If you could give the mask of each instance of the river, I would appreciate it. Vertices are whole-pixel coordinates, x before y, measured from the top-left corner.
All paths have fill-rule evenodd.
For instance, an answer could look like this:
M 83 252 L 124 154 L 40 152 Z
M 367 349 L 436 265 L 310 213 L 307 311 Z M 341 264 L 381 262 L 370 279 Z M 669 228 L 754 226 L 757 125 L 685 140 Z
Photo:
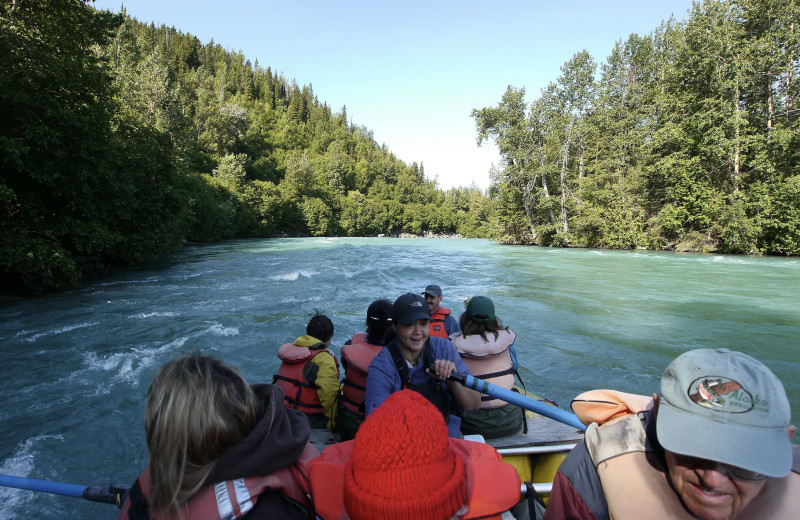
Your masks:
M 366 307 L 375 298 L 394 298 L 407 291 L 420 292 L 429 282 L 442 285 L 445 305 L 461 315 L 464 298 L 480 293 L 494 299 L 498 315 L 516 334 L 522 375 L 529 390 L 567 407 L 575 394 L 598 387 L 644 394 L 656 392 L 662 371 L 675 356 L 694 347 L 725 347 L 746 352 L 768 365 L 784 383 L 792 403 L 793 423 L 800 422 L 800 259 L 507 246 L 483 240 L 366 238 L 316 239 L 235 240 L 185 248 L 145 266 L 121 271 L 68 292 L 38 298 L 7 300 L 0 303 L 0 339 L 4 360 L 0 367 L 3 398 L 0 402 L 0 473 L 86 485 L 131 484 L 148 461 L 143 422 L 147 388 L 158 367 L 185 350 L 198 349 L 238 366 L 250 382 L 270 382 L 278 367 L 277 346 L 302 334 L 314 307 L 322 310 L 334 321 L 333 351 L 363 327 Z M 0 518 L 116 518 L 115 506 L 41 493 L 0 488 Z

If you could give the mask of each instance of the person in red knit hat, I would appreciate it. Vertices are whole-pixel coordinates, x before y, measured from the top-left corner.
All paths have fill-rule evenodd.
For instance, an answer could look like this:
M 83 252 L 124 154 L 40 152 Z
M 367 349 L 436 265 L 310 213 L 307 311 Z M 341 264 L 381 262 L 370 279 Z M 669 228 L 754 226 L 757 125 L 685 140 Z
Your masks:
M 405 389 L 390 395 L 364 422 L 353 440 L 330 446 L 310 464 L 309 473 L 312 497 L 318 517 L 324 520 L 356 520 L 391 519 L 437 520 L 485 518 L 499 518 L 519 502 L 521 482 L 514 467 L 502 462 L 500 454 L 489 445 L 450 437 L 442 414 L 424 397 L 413 390 Z

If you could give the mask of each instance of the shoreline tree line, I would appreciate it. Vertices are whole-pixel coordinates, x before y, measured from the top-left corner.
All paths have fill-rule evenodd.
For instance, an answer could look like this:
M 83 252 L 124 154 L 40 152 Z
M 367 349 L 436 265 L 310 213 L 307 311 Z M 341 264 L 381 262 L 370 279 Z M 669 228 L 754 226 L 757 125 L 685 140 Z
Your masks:
M 509 243 L 625 249 L 638 248 L 782 255 L 800 255 L 800 4 L 792 0 L 708 0 L 694 3 L 687 22 L 666 21 L 647 36 L 633 35 L 616 43 L 610 56 L 598 65 L 586 51 L 578 52 L 561 67 L 561 75 L 528 104 L 525 89 L 509 87 L 497 106 L 473 110 L 481 142 L 492 139 L 499 147 L 504 164 L 494 173 L 490 196 L 495 200 L 499 239 Z
M 649 35 L 619 42 L 600 68 L 584 50 L 562 66 L 562 75 L 528 105 L 524 90 L 509 87 L 498 106 L 474 110 L 479 142 L 495 140 L 503 158 L 486 193 L 473 186 L 444 190 L 425 178 L 424 165 L 400 160 L 365 127 L 348 120 L 346 106 L 335 112 L 313 90 L 219 45 L 169 27 L 138 22 L 127 15 L 95 10 L 89 0 L 14 0 L 0 8 L 0 168 L 0 294 L 38 294 L 74 287 L 84 278 L 121 265 L 142 262 L 189 241 L 203 242 L 240 237 L 307 236 L 363 236 L 434 233 L 489 238 L 513 244 L 665 249 L 800 255 L 800 135 L 798 131 L 799 7 L 786 0 L 718 1 L 696 3 L 687 22 L 666 21 Z
M 440 191 L 435 181 L 426 180 L 423 164 L 407 164 L 374 139 L 371 131 L 348 120 L 346 106 L 337 112 L 319 100 L 311 85 L 302 86 L 212 41 L 204 44 L 194 36 L 169 27 L 143 24 L 126 15 L 93 9 L 90 0 L 18 0 L 2 3 L 0 45 L 0 157 L 3 173 L 0 183 L 0 294 L 37 294 L 74 287 L 86 276 L 105 272 L 111 267 L 146 261 L 187 241 L 204 242 L 237 237 L 310 236 L 363 236 L 432 233 L 489 236 L 489 201 L 476 186 Z

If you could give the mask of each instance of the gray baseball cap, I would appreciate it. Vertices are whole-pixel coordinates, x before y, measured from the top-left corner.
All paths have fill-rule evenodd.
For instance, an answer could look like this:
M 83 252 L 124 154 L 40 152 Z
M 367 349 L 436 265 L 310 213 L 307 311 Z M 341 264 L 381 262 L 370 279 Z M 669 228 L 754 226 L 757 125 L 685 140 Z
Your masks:
M 786 429 L 791 421 L 791 409 L 783 386 L 778 378 L 762 363 L 745 354 L 724 349 L 696 349 L 680 355 L 666 369 L 661 380 L 661 392 L 656 423 L 658 440 L 665 449 L 675 453 L 724 463 L 772 477 L 784 477 L 790 472 L 792 464 L 792 448 Z
M 428 294 L 435 297 L 439 297 L 442 296 L 442 291 L 439 285 L 433 284 L 429 284 L 421 294 Z

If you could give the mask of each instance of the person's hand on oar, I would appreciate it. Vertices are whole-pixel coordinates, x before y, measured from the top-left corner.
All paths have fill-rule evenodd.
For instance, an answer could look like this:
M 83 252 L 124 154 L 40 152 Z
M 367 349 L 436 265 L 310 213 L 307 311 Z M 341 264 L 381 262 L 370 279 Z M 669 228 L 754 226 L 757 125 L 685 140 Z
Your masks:
M 438 359 L 433 362 L 432 366 L 427 367 L 425 372 L 440 381 L 446 381 L 456 369 L 455 363 L 451 361 L 443 359 Z
M 449 390 L 461 408 L 465 410 L 475 410 L 480 408 L 481 399 L 480 393 L 468 387 L 453 377 L 457 374 L 455 362 L 444 359 L 437 359 L 427 366 L 426 372 L 435 379 L 446 384 Z

